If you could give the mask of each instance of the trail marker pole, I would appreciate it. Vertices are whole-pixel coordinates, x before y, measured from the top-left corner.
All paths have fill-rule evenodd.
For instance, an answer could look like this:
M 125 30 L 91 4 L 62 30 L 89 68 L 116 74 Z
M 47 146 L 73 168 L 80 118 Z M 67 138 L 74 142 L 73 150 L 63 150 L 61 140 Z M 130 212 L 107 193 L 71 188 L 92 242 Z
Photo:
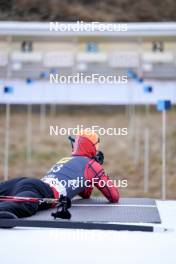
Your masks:
M 138 149 L 140 142 L 138 142 L 138 132 L 140 131 L 136 130 L 139 128 L 138 125 L 136 117 L 135 101 L 134 103 L 133 99 L 133 95 L 134 89 L 133 83 L 132 83 L 129 93 L 129 104 L 128 108 L 129 118 L 129 134 L 130 144 L 132 145 L 131 149 L 132 149 L 132 154 L 135 166 L 136 165 L 139 163 L 139 149 Z M 135 81 L 138 83 L 142 83 L 143 81 L 144 80 L 140 77 L 138 77 L 136 73 L 131 70 L 128 70 L 128 77 L 130 77 L 132 82 L 134 82 Z M 135 135 L 135 131 L 137 131 L 136 133 Z M 134 152 L 133 150 L 134 148 L 135 150 Z
M 5 120 L 5 137 L 4 154 L 4 181 L 6 181 L 8 180 L 9 170 L 9 155 L 10 139 L 10 103 L 8 102 L 6 103 Z M 4 94 L 6 94 L 8 96 L 7 94 L 13 93 L 13 87 L 9 86 L 5 86 L 4 89 Z
M 134 104 L 134 133 L 135 131 L 134 136 L 134 163 L 136 167 L 139 165 L 140 155 L 140 126 L 139 119 L 138 115 L 137 108 L 136 109 Z M 140 77 L 135 74 L 134 76 L 134 80 L 138 83 L 136 84 L 139 85 L 144 82 L 143 78 Z
M 147 103 L 146 102 L 145 109 L 145 115 L 146 119 L 145 123 L 144 138 L 144 192 L 147 193 L 149 189 L 149 183 L 150 165 L 150 136 L 149 121 L 150 109 L 150 105 Z M 149 94 L 153 92 L 153 88 L 152 87 L 147 85 L 148 86 L 144 86 L 144 93 Z
M 7 181 L 8 180 L 9 166 L 9 153 L 10 137 L 10 105 L 8 102 L 6 105 L 5 123 L 5 138 L 4 155 L 4 181 Z
M 10 138 L 10 103 L 8 102 L 6 102 L 6 106 L 5 121 L 5 133 L 4 156 L 4 181 L 8 180 L 9 170 L 9 156 Z M 11 55 L 9 51 L 8 56 L 8 61 L 6 71 L 6 77 L 8 80 L 11 76 L 11 63 L 10 65 L 11 59 Z M 9 86 L 5 86 L 4 89 L 4 94 L 13 93 L 13 87 Z M 7 38 L 7 45 L 9 49 L 10 50 L 12 42 L 12 37 L 10 36 L 8 37 Z
M 160 112 L 162 112 L 162 170 L 161 183 L 161 187 L 162 199 L 165 200 L 166 198 L 167 176 L 167 168 L 166 153 L 167 149 L 166 142 L 166 136 L 167 132 L 166 127 L 166 117 L 167 119 L 166 111 L 170 109 L 171 109 L 172 106 L 171 101 L 167 100 L 159 100 L 157 103 L 157 110 Z
M 31 167 L 32 159 L 32 125 L 31 121 L 32 111 L 32 105 L 28 104 L 27 107 L 27 132 L 26 130 L 27 134 L 27 147 L 26 152 L 27 166 L 27 170 L 30 177 L 31 175 L 31 171 L 32 165 Z
M 32 120 L 31 122 L 32 114 L 32 106 L 33 105 L 29 104 L 27 106 L 27 124 L 26 129 L 27 127 L 26 134 L 26 153 L 27 169 L 27 173 L 30 177 L 31 176 L 32 160 Z M 26 81 L 26 82 L 28 85 L 32 85 L 34 82 L 35 81 L 31 78 L 27 78 Z

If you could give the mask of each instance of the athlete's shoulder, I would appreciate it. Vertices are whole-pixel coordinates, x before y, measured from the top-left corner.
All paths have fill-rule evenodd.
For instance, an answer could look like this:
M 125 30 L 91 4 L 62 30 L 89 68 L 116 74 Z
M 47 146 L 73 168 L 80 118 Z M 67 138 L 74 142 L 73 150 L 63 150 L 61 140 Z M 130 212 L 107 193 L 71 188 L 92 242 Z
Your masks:
M 56 164 L 63 164 L 68 162 L 74 158 L 71 156 L 69 157 L 64 157 L 57 161 Z
M 72 158 L 78 160 L 83 160 L 89 162 L 91 159 L 89 157 L 81 155 L 73 155 Z

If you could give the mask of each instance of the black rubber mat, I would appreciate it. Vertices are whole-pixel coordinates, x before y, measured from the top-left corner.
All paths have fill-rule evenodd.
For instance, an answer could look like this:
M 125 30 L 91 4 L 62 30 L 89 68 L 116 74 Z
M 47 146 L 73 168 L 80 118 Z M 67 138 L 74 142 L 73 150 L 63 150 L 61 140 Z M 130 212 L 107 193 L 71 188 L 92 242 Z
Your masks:
M 161 223 L 160 217 L 155 201 L 151 199 L 139 198 L 122 198 L 118 204 L 113 204 L 107 203 L 107 201 L 101 198 L 94 198 L 90 199 L 85 200 L 79 199 L 74 200 L 70 211 L 72 215 L 71 221 L 76 221 L 85 222 L 83 221 L 92 222 L 105 222 L 134 223 Z M 27 219 L 36 220 L 52 220 L 51 213 L 56 209 L 50 209 L 50 210 L 38 212 L 37 214 Z

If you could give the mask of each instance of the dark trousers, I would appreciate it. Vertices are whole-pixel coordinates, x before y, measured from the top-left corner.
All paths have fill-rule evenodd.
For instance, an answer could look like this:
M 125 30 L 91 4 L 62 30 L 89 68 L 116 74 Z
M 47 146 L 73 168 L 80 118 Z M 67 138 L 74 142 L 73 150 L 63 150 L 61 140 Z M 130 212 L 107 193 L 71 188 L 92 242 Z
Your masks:
M 21 178 L 17 178 L 1 183 L 0 184 L 0 195 L 7 196 L 14 196 L 42 198 L 54 198 L 54 196 L 52 190 L 49 185 L 45 184 L 45 183 L 38 179 L 29 178 L 23 177 L 19 177 Z M 18 217 L 26 217 L 31 216 L 37 212 L 39 210 L 44 210 L 49 208 L 50 206 L 46 204 L 39 205 L 38 201 L 34 203 L 30 202 L 15 202 L 4 201 L 0 202 L 0 211 L 8 211 L 14 214 Z

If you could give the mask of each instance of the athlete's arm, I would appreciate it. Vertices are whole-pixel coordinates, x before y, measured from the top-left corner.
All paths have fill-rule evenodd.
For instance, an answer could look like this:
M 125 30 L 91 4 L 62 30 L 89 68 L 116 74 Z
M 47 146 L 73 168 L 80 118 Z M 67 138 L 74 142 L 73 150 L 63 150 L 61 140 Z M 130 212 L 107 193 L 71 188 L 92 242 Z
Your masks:
M 113 181 L 106 175 L 104 170 L 102 166 L 98 163 L 95 161 L 90 161 L 88 165 L 87 172 L 87 178 L 89 179 L 91 178 L 93 183 L 111 203 L 115 203 L 118 202 L 120 196 L 117 187 L 115 187 Z
M 119 195 L 120 197 L 118 189 L 114 186 L 114 184 L 112 180 L 110 180 L 108 176 L 104 174 L 104 175 L 100 176 L 102 177 L 97 177 L 97 183 L 96 181 L 95 185 L 102 193 L 111 203 L 115 203 L 119 201 Z

